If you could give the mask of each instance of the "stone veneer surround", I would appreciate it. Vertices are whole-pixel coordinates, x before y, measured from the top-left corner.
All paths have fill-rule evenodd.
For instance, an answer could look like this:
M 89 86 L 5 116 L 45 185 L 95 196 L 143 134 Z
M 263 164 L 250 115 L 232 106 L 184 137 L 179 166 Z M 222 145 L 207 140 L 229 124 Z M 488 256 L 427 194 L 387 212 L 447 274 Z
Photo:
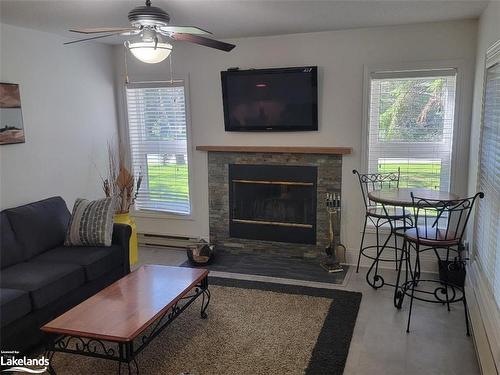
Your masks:
M 317 257 L 323 254 L 328 242 L 328 215 L 326 209 L 326 192 L 340 192 L 342 171 L 342 156 L 338 155 L 316 154 L 270 153 L 218 152 L 208 152 L 209 217 L 210 239 L 218 248 L 237 253 L 251 252 L 256 253 L 278 254 L 283 256 L 304 257 Z M 235 238 L 229 237 L 229 197 L 228 164 L 251 164 L 316 166 L 318 170 L 317 193 L 317 235 L 316 245 L 300 244 Z M 340 215 L 334 231 L 339 234 L 340 222 Z

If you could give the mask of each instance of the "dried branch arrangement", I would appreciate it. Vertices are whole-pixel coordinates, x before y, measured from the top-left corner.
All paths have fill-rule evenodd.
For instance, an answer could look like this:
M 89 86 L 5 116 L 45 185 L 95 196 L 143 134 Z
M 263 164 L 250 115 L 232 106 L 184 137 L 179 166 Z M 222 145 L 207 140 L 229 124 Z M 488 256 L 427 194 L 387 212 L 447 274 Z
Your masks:
M 124 157 L 121 147 L 118 147 L 118 152 L 112 144 L 108 142 L 108 169 L 107 178 L 102 178 L 102 186 L 106 197 L 116 197 L 116 213 L 120 214 L 129 212 L 136 199 L 142 183 L 142 175 L 140 172 L 136 180 L 134 177 L 125 166 Z

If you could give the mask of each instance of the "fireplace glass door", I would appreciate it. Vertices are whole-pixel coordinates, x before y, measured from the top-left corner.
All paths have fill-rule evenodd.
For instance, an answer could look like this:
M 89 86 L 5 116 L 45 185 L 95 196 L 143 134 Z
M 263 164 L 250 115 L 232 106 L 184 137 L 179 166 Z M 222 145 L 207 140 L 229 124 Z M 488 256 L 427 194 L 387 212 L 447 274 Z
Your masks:
M 232 164 L 230 168 L 230 233 L 232 237 L 267 240 L 296 243 L 316 243 L 316 186 L 317 172 L 316 167 L 304 166 L 256 165 L 244 165 Z

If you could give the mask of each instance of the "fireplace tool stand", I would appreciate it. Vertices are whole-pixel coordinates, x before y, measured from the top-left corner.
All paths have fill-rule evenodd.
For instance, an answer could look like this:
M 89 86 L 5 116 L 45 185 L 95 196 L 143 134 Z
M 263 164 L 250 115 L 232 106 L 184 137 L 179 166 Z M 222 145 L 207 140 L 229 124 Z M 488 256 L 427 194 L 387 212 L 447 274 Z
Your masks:
M 327 258 L 321 261 L 321 265 L 327 272 L 333 273 L 342 272 L 343 268 L 340 263 L 340 253 L 342 250 L 342 259 L 345 263 L 346 247 L 341 243 L 336 243 L 335 234 L 335 220 L 338 220 L 341 206 L 340 193 L 327 193 L 326 198 L 326 207 L 329 219 L 329 244 L 325 249 L 325 251 Z

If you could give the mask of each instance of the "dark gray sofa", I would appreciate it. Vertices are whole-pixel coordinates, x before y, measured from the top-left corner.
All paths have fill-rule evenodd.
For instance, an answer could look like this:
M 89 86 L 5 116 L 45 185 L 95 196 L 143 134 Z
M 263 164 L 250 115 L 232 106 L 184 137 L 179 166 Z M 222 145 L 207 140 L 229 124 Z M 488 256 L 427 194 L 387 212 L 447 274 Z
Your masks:
M 17 350 L 22 352 L 38 344 L 43 337 L 39 329 L 44 324 L 130 272 L 129 253 L 130 226 L 115 224 L 113 228 L 113 238 L 111 247 L 63 247 L 64 239 L 71 215 L 62 197 L 54 197 L 26 205 L 2 211 L 0 215 L 0 319 L 1 326 L 0 341 L 2 350 Z

